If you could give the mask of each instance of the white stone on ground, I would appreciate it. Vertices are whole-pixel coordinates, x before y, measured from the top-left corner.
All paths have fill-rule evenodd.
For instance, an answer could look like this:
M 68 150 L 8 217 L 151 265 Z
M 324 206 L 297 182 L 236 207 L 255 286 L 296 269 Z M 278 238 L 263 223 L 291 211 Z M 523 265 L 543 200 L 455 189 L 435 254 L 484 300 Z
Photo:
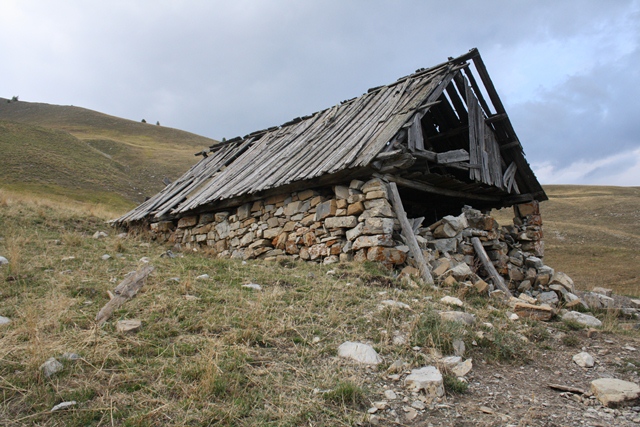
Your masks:
M 392 390 L 385 390 L 384 393 L 386 399 L 391 400 L 395 400 L 397 397 L 396 393 Z
M 112 257 L 110 255 L 106 254 L 105 254 L 101 256 L 101 259 L 104 260 L 108 260 Z
M 414 391 L 424 390 L 427 396 L 440 397 L 444 395 L 443 377 L 439 370 L 434 366 L 427 366 L 419 369 L 413 369 L 409 375 L 404 379 L 405 386 Z
M 139 261 L 139 262 L 144 263 L 145 263 L 145 264 L 150 262 L 152 260 L 148 257 L 142 257 Z
M 140 320 L 134 319 L 128 320 L 121 320 L 116 323 L 116 330 L 123 333 L 130 332 L 135 332 L 140 329 L 142 324 Z
M 451 369 L 452 373 L 457 377 L 463 377 L 469 373 L 472 369 L 472 359 L 467 359 L 467 360 L 458 364 Z
M 448 305 L 462 307 L 464 306 L 464 303 L 458 298 L 449 296 L 445 296 L 440 299 L 440 303 L 441 302 Z
M 449 356 L 442 359 L 441 362 L 446 368 L 450 369 L 462 362 L 462 358 L 459 356 Z
M 62 402 L 54 406 L 50 411 L 51 412 L 57 411 L 58 410 L 65 409 L 72 406 L 76 405 L 78 403 L 75 401 L 65 401 L 67 402 Z
M 93 236 L 94 239 L 98 239 L 106 237 L 108 237 L 108 234 L 102 231 L 96 231 Z
M 242 285 L 243 288 L 246 288 L 254 290 L 261 291 L 262 289 L 262 288 L 259 284 L 251 283 L 249 284 Z
M 610 378 L 601 378 L 591 382 L 591 391 L 604 406 L 615 406 L 625 401 L 635 400 L 640 397 L 640 388 L 636 383 Z
M 440 317 L 444 320 L 457 322 L 464 323 L 470 325 L 474 324 L 476 319 L 474 314 L 469 313 L 457 311 L 447 311 L 445 312 L 439 312 Z
M 370 345 L 362 343 L 346 341 L 338 347 L 338 356 L 345 358 L 349 358 L 359 363 L 376 365 L 382 362 L 382 358 L 378 354 Z
M 3 316 L 0 316 L 0 326 L 3 325 L 5 325 L 11 323 L 11 319 L 8 318 Z
M 47 378 L 48 378 L 55 374 L 63 369 L 63 365 L 58 361 L 55 358 L 51 357 L 40 366 L 40 369 Z
M 591 315 L 573 311 L 570 312 L 566 313 L 562 316 L 562 320 L 567 321 L 573 321 L 587 327 L 602 327 L 602 322 L 598 319 Z
M 393 300 L 383 300 L 378 307 L 379 309 L 383 309 L 387 307 L 391 307 L 395 308 L 404 309 L 410 310 L 410 306 L 404 303 Z
M 589 368 L 593 367 L 595 363 L 593 358 L 589 353 L 585 352 L 581 352 L 575 355 L 574 355 L 572 359 L 577 365 L 585 368 Z
M 197 275 L 196 280 L 205 280 L 209 279 L 209 275 L 207 274 L 203 274 L 198 276 Z
M 5 265 L 9 263 L 8 259 L 2 256 L 0 256 L 0 266 Z

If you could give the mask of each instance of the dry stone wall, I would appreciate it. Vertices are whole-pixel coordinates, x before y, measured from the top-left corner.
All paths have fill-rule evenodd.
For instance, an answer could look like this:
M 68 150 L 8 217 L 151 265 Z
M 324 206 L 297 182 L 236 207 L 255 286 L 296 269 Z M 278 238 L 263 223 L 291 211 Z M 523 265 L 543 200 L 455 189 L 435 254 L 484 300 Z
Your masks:
M 382 262 L 390 266 L 405 263 L 408 250 L 399 237 L 399 224 L 389 200 L 387 188 L 384 182 L 376 178 L 366 182 L 355 180 L 346 185 L 339 185 L 328 189 L 308 190 L 273 196 L 240 206 L 232 210 L 184 217 L 176 221 L 164 221 L 151 224 L 150 229 L 155 239 L 176 243 L 187 249 L 206 249 L 216 256 L 249 259 L 297 258 L 328 263 L 353 260 L 363 261 L 368 260 Z

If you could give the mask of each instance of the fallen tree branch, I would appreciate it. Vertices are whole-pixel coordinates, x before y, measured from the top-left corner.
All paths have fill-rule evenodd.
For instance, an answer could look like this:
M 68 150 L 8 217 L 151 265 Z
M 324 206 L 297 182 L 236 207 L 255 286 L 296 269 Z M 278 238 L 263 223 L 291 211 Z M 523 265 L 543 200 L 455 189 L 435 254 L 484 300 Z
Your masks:
M 154 267 L 148 264 L 139 269 L 133 274 L 127 277 L 114 289 L 112 298 L 98 313 L 95 319 L 98 325 L 104 324 L 113 313 L 116 310 L 129 299 L 133 297 L 143 285 L 146 278 L 154 269 Z

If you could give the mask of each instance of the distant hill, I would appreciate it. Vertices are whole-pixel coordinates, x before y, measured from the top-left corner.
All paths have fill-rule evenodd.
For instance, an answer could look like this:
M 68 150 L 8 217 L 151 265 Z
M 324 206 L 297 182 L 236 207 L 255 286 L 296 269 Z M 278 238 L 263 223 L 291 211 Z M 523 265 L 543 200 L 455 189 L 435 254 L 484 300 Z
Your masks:
M 545 248 L 545 263 L 570 275 L 580 289 L 591 289 L 596 286 L 609 287 L 622 294 L 640 296 L 640 187 L 623 187 L 568 185 L 549 185 L 543 187 L 550 200 L 541 203 Z M 503 209 L 496 214 L 501 225 L 509 224 L 513 216 L 510 209 Z
M 133 204 L 143 201 L 146 196 L 151 196 L 164 187 L 163 178 L 176 179 L 197 161 L 195 153 L 217 142 L 212 139 L 171 128 L 123 119 L 79 107 L 17 101 L 0 98 L 0 151 L 2 158 L 0 165 L 0 184 L 36 192 L 41 191 L 65 194 L 78 199 L 91 199 L 102 193 L 114 193 Z

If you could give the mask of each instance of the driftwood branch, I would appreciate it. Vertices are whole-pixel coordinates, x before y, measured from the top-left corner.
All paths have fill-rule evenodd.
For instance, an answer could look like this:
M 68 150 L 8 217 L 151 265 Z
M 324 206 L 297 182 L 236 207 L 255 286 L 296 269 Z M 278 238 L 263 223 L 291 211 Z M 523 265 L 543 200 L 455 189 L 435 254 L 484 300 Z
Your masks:
M 417 263 L 422 279 L 428 284 L 433 284 L 434 282 L 428 266 L 425 260 L 414 233 L 412 225 L 410 224 L 403 207 L 401 199 L 396 184 L 390 181 L 389 186 L 392 203 L 396 214 L 401 225 L 401 232 L 405 239 Z
M 501 290 L 509 297 L 513 296 L 505 284 L 501 276 L 499 275 L 484 249 L 481 242 L 478 237 L 472 237 L 471 240 L 476 253 L 486 271 L 488 272 L 495 285 Z
M 139 269 L 133 274 L 125 278 L 114 290 L 112 299 L 100 310 L 95 319 L 99 326 L 104 324 L 122 304 L 134 296 L 143 285 L 149 274 L 154 270 L 153 266 L 147 264 Z

